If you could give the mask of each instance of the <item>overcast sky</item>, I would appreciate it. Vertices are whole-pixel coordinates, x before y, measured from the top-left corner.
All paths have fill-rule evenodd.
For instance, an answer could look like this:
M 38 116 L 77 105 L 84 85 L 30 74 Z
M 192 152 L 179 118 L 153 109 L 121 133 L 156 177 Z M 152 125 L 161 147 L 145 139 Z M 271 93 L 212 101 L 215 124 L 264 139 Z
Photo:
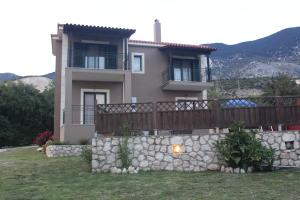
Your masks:
M 20 75 L 39 75 L 54 72 L 54 57 L 51 52 L 51 46 L 50 33 L 56 33 L 57 23 L 71 23 L 129 28 L 135 28 L 136 32 L 131 39 L 153 40 L 153 21 L 157 18 L 162 22 L 162 40 L 164 41 L 196 44 L 205 43 L 221 42 L 231 44 L 257 39 L 271 34 L 285 28 L 300 26 L 300 0 L 294 0 L 147 0 L 50 0 L 2 0 L 0 4 L 0 72 L 11 72 Z

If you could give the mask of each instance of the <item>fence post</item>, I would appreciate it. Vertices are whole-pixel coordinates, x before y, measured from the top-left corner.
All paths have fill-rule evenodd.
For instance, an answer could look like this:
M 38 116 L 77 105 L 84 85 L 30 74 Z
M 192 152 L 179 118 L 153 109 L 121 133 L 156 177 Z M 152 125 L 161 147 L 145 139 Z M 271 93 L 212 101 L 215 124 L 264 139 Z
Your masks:
M 95 105 L 94 110 L 94 118 L 95 132 L 97 133 L 99 131 L 98 128 L 98 123 L 99 125 L 98 118 L 98 105 Z
M 222 119 L 221 114 L 221 110 L 220 103 L 218 99 L 216 99 L 212 102 L 215 102 L 213 103 L 214 107 L 214 111 L 215 115 L 214 113 L 215 128 L 219 128 L 222 127 L 221 122 Z
M 275 97 L 275 104 L 276 118 L 275 123 L 278 123 L 275 125 L 283 124 L 281 117 L 282 109 L 281 110 L 282 104 L 280 101 L 280 97 Z
M 153 105 L 152 108 L 152 112 L 153 116 L 152 114 L 153 122 L 153 129 L 156 136 L 157 133 L 157 128 L 158 130 L 157 123 L 157 106 L 156 102 L 153 102 L 152 105 Z

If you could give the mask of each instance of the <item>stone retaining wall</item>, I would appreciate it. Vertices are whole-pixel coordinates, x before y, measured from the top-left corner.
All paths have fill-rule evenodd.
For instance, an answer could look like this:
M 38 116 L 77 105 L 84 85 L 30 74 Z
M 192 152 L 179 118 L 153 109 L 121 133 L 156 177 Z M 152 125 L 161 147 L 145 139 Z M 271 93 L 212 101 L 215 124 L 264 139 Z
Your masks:
M 212 134 L 205 135 L 192 135 L 170 136 L 159 136 L 137 137 L 129 138 L 128 145 L 129 148 L 132 153 L 132 167 L 138 167 L 143 171 L 152 170 L 157 170 L 196 171 L 215 170 L 219 169 L 218 161 L 213 146 L 214 142 L 224 135 Z M 120 167 L 121 164 L 117 157 L 118 145 L 121 138 L 109 138 L 99 137 L 93 139 L 92 152 L 93 150 L 92 170 L 98 172 L 102 171 L 105 172 L 109 171 L 112 167 Z M 178 155 L 173 155 L 172 144 L 181 145 L 182 153 Z
M 275 166 L 289 166 L 300 167 L 300 133 L 296 131 L 286 131 L 284 132 L 261 132 L 256 135 L 256 137 L 262 140 L 263 144 L 264 145 L 270 148 L 270 147 L 274 149 L 275 149 L 275 153 L 276 157 L 274 163 Z M 294 146 L 291 150 L 286 148 L 290 145 Z
M 220 165 L 216 155 L 216 151 L 213 144 L 222 137 L 223 139 L 225 135 L 221 134 L 215 134 L 195 135 L 179 135 L 157 136 L 139 136 L 129 138 L 128 147 L 130 149 L 132 160 L 132 166 L 145 171 L 150 170 L 187 171 L 191 171 L 220 170 Z M 256 136 L 262 139 L 263 144 L 270 146 L 276 150 L 277 157 L 275 163 L 276 165 L 293 166 L 300 166 L 299 132 L 264 132 L 259 134 Z M 92 161 L 92 171 L 97 172 L 107 172 L 114 167 L 120 167 L 121 163 L 118 157 L 118 145 L 122 138 L 118 137 L 108 138 L 98 135 L 98 137 L 93 138 L 92 143 L 93 160 Z M 182 154 L 173 154 L 172 145 L 181 145 L 182 150 Z M 293 139 L 294 149 L 292 150 L 286 150 L 285 142 Z
M 80 156 L 83 148 L 91 148 L 90 145 L 51 145 L 46 148 L 46 153 L 47 157 L 56 157 L 73 156 Z

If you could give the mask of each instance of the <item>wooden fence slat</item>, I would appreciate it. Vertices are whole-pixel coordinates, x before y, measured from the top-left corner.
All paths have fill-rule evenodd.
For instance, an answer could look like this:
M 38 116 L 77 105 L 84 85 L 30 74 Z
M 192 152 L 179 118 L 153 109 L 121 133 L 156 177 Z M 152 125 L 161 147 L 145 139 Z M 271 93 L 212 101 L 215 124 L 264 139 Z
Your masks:
M 95 108 L 95 128 L 99 133 L 119 131 L 123 123 L 128 123 L 130 129 L 135 130 L 152 130 L 156 129 L 165 130 L 183 130 L 202 129 L 219 127 L 222 128 L 228 127 L 233 121 L 244 121 L 246 126 L 253 128 L 261 126 L 267 126 L 279 124 L 295 124 L 300 123 L 300 97 L 266 97 L 262 98 L 258 98 L 253 102 L 261 102 L 255 106 L 247 107 L 240 106 L 238 107 L 226 106 L 227 100 L 212 100 L 198 101 L 191 106 L 191 104 L 178 104 L 174 102 L 142 103 L 132 104 L 109 104 L 105 105 L 105 109 L 99 105 Z

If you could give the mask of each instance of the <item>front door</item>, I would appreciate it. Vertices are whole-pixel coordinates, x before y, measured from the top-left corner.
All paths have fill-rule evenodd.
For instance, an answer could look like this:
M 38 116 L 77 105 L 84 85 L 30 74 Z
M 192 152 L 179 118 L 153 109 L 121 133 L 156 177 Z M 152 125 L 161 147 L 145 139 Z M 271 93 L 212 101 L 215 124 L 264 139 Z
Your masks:
M 95 108 L 97 104 L 106 104 L 107 102 L 107 97 L 106 93 L 102 92 L 84 92 L 84 106 L 83 120 L 84 124 L 94 124 Z

